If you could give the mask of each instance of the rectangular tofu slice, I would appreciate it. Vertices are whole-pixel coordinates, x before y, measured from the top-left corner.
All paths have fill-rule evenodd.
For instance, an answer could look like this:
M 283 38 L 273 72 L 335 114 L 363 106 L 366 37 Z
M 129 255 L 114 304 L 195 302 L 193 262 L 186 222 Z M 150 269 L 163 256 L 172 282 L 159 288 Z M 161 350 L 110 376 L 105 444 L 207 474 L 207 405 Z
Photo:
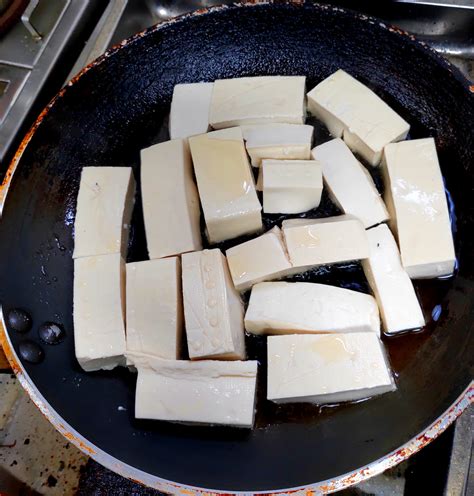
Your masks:
M 442 175 L 439 164 L 434 139 L 426 138 L 388 145 L 385 149 L 383 168 L 385 187 L 385 200 L 391 216 L 390 226 L 398 238 L 403 266 L 411 278 L 430 278 L 449 275 L 453 273 L 455 265 L 455 253 L 449 213 Z
M 235 288 L 239 291 L 244 291 L 248 289 L 258 282 L 281 278 L 294 272 L 287 255 L 283 241 L 281 232 L 278 227 L 274 227 L 273 229 L 258 237 L 230 248 L 226 252 L 227 261 Z
M 215 129 L 220 129 L 228 127 L 252 124 L 275 123 L 303 124 L 305 117 L 305 76 L 263 76 L 261 77 L 248 77 L 220 80 L 215 81 L 212 94 L 209 119 L 211 126 Z
M 255 167 L 260 167 L 262 159 L 308 160 L 310 159 L 311 146 L 313 133 L 313 127 L 309 125 L 297 124 L 263 124 L 259 125 L 252 125 L 242 126 L 243 137 L 246 143 L 246 148 L 251 160 L 251 164 Z
M 348 146 L 372 165 L 378 165 L 381 159 L 384 146 L 389 143 L 405 139 L 410 128 L 409 124 L 403 119 L 369 88 L 342 70 L 338 70 L 320 83 L 307 94 L 309 111 L 324 123 L 334 137 L 338 138 L 342 137 Z
M 361 261 L 367 279 L 377 300 L 381 314 L 384 332 L 388 334 L 394 334 L 400 332 L 423 327 L 425 322 L 421 308 L 411 280 L 402 266 L 400 256 L 396 242 L 387 225 L 383 224 L 367 231 L 370 253 L 368 259 Z
M 166 360 L 144 355 L 133 355 L 132 359 L 138 371 L 135 402 L 135 418 L 162 420 L 176 422 L 207 424 L 219 424 L 239 427 L 252 428 L 254 419 L 257 367 L 257 361 L 236 361 L 232 362 L 216 361 L 197 361 L 199 362 Z
M 183 316 L 181 284 L 181 265 L 179 257 L 171 257 L 126 264 L 126 341 L 127 353 L 132 352 L 145 353 L 167 359 L 179 359 L 182 346 Z
M 78 362 L 85 371 L 92 371 L 102 369 L 108 370 L 120 365 L 125 365 L 125 357 L 126 343 L 124 319 L 125 306 L 125 264 L 119 252 L 114 254 L 78 258 L 74 260 L 74 307 L 73 311 L 75 352 Z
M 322 166 L 318 161 L 314 160 L 301 161 L 297 160 L 269 160 L 265 159 L 262 166 L 263 182 L 263 209 L 265 213 L 277 213 L 292 214 L 305 212 L 319 206 L 323 189 Z
M 357 218 L 347 215 L 315 219 L 292 219 L 283 221 L 282 226 L 283 233 L 291 263 L 295 268 L 299 267 L 302 271 L 318 265 L 339 263 L 367 258 L 369 253 L 367 237 L 363 224 Z
M 155 259 L 202 249 L 202 244 L 200 228 L 200 210 L 199 199 L 196 186 L 194 182 L 192 164 L 187 140 L 178 139 L 157 144 L 145 149 L 141 150 L 141 186 L 144 218 L 149 258 Z
M 218 248 L 185 254 L 182 257 L 182 275 L 185 322 L 189 355 L 191 359 L 204 358 L 219 358 L 231 360 L 245 359 L 245 339 L 243 321 L 244 308 L 239 295 L 233 285 L 226 260 Z
M 202 83 L 183 84 L 179 84 L 174 87 L 171 105 L 169 121 L 169 129 L 170 139 L 187 138 L 191 136 L 206 133 L 209 129 L 209 112 L 213 87 L 213 83 Z
M 342 288 L 322 284 L 298 282 L 294 283 L 284 282 L 263 282 L 253 286 L 248 308 L 245 317 L 245 327 L 247 331 L 256 334 L 330 333 L 355 332 L 371 332 L 379 334 L 380 330 L 380 324 L 379 311 L 375 299 L 370 295 Z
M 214 132 L 189 138 L 190 145 L 198 187 L 206 224 L 209 241 L 215 243 L 242 235 L 256 232 L 262 230 L 261 206 L 256 193 L 254 181 L 246 153 L 241 131 L 238 127 Z
M 336 335 L 301 335 L 273 336 L 268 338 L 267 348 L 268 360 L 267 398 L 277 403 L 307 402 L 316 404 L 335 403 L 358 400 L 396 390 L 396 387 L 380 339 L 374 333 L 349 333 Z
M 355 216 L 363 223 L 364 227 L 368 228 L 388 220 L 389 216 L 384 203 L 368 171 L 355 157 L 347 146 L 341 139 L 337 138 L 316 147 L 312 151 L 312 156 L 321 163 L 324 182 L 334 203 L 345 213 Z
M 84 167 L 82 171 L 76 210 L 74 233 L 75 246 L 73 258 L 120 253 L 126 258 L 131 216 L 134 204 L 135 184 L 132 169 L 128 167 Z

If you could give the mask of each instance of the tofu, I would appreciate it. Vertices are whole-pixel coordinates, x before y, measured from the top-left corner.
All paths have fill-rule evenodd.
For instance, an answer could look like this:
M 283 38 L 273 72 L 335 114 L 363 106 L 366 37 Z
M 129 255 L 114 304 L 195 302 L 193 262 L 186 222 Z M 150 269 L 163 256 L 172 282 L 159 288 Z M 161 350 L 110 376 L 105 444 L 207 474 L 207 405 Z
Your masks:
M 302 271 L 319 265 L 339 263 L 364 259 L 368 257 L 369 251 L 367 237 L 363 224 L 357 219 L 348 215 L 339 216 L 316 219 L 292 219 L 283 221 L 282 229 L 290 261 L 295 268 L 299 267 Z
M 182 345 L 183 321 L 183 314 L 181 284 L 181 266 L 180 259 L 176 257 L 171 257 L 126 264 L 126 343 L 127 355 L 131 352 L 145 353 L 166 359 L 180 359 Z
M 383 224 L 367 231 L 370 253 L 368 259 L 361 261 L 367 279 L 377 300 L 382 318 L 383 329 L 386 334 L 393 334 L 423 327 L 426 323 L 411 280 L 402 266 L 400 256 L 396 242 L 387 225 Z
M 171 105 L 169 121 L 169 129 L 170 139 L 181 139 L 200 134 L 205 133 L 209 130 L 209 112 L 213 87 L 213 83 L 202 83 L 179 84 L 174 87 Z
M 312 151 L 313 158 L 322 164 L 322 172 L 325 185 L 333 202 L 345 213 L 357 217 L 363 224 L 366 229 L 388 220 L 389 216 L 384 203 L 370 175 L 364 166 L 358 161 L 344 142 L 337 138 L 316 147 Z
M 131 167 L 84 167 L 82 171 L 77 203 L 74 230 L 75 247 L 73 254 L 73 258 L 120 253 L 125 257 L 127 253 L 130 223 L 134 202 L 135 188 L 136 186 Z
M 86 371 L 93 371 L 101 369 L 108 370 L 120 365 L 125 365 L 125 357 L 126 343 L 124 317 L 125 293 L 125 264 L 119 252 L 112 254 L 78 258 L 74 260 L 74 303 L 73 312 L 75 353 L 80 366 Z
M 300 282 L 293 283 L 285 282 L 263 282 L 253 286 L 245 318 L 245 329 L 254 334 L 336 333 L 355 332 L 371 332 L 379 335 L 380 329 L 379 311 L 375 299 L 370 295 L 346 289 L 323 284 Z
M 239 291 L 245 291 L 258 282 L 271 280 L 280 278 L 293 273 L 293 270 L 287 255 L 283 241 L 281 232 L 278 227 L 274 227 L 273 229 L 258 237 L 230 248 L 226 252 L 227 261 L 235 288 Z
M 267 344 L 268 363 L 267 398 L 275 403 L 295 403 L 305 402 L 318 404 L 335 403 L 358 400 L 385 393 L 397 389 L 388 365 L 382 344 L 377 335 L 370 333 L 348 333 L 336 335 L 294 335 L 269 337 Z
M 263 76 L 261 77 L 248 77 L 220 80 L 215 81 L 212 94 L 209 118 L 212 128 L 217 129 L 243 125 L 273 123 L 303 124 L 305 117 L 305 76 Z
M 196 362 L 165 360 L 145 355 L 135 355 L 132 359 L 138 371 L 135 402 L 135 417 L 141 419 L 151 419 L 178 422 L 205 424 L 219 424 L 251 429 L 254 420 L 257 366 L 257 361 L 236 361 L 232 362 L 216 361 L 200 361 Z
M 397 237 L 403 266 L 411 278 L 431 278 L 451 275 L 454 271 L 456 260 L 449 213 L 445 190 L 434 141 L 431 137 L 388 145 L 385 149 L 383 172 L 385 184 L 385 200 L 390 213 L 391 221 L 390 226 Z
M 322 165 L 314 160 L 301 161 L 295 160 L 268 160 L 264 159 L 262 167 L 263 179 L 263 212 L 268 213 L 277 213 L 292 214 L 305 212 L 319 206 L 323 189 Z
M 251 164 L 255 167 L 260 167 L 262 159 L 310 160 L 311 147 L 313 134 L 313 127 L 309 125 L 297 124 L 262 124 L 260 125 L 252 125 L 242 126 L 243 137 L 246 143 L 246 148 L 251 160 Z
M 192 163 L 187 140 L 178 139 L 157 144 L 145 149 L 141 150 L 141 184 L 143 211 L 149 259 L 153 259 L 165 257 L 202 249 L 202 244 L 200 226 L 200 209 L 198 193 L 194 181 Z
M 182 273 L 183 295 L 185 322 L 189 355 L 191 359 L 200 359 L 207 358 L 235 360 L 245 359 L 245 339 L 243 321 L 244 309 L 239 295 L 233 285 L 225 257 L 218 249 L 182 254 Z
M 254 233 L 262 230 L 261 206 L 256 193 L 254 181 L 246 153 L 241 131 L 238 127 L 214 132 L 189 138 L 195 173 L 206 224 L 208 238 L 210 242 L 214 243 L 237 237 L 241 235 Z
M 373 166 L 378 165 L 382 157 L 383 148 L 389 143 L 405 139 L 410 128 L 409 124 L 403 119 L 369 88 L 342 70 L 338 70 L 320 83 L 307 94 L 309 112 L 314 115 L 325 124 L 332 135 L 336 138 L 343 138 L 347 145 Z

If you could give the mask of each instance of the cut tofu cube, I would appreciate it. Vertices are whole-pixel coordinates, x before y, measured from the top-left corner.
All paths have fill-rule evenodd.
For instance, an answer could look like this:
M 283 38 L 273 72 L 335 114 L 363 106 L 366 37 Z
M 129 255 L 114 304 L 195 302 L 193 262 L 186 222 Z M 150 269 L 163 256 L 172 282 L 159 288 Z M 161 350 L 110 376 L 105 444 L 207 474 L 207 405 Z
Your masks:
M 185 322 L 189 355 L 191 359 L 204 358 L 219 358 L 231 360 L 245 359 L 245 339 L 243 323 L 244 308 L 239 295 L 233 285 L 225 257 L 218 249 L 182 254 L 182 275 Z
M 355 157 L 347 146 L 341 139 L 337 138 L 316 147 L 312 151 L 312 156 L 321 163 L 324 182 L 334 203 L 345 213 L 355 216 L 363 223 L 364 227 L 368 228 L 388 220 L 389 216 L 384 203 L 370 175 L 366 169 Z
M 405 139 L 410 128 L 409 124 L 403 119 L 369 88 L 342 70 L 339 70 L 320 83 L 307 94 L 309 111 L 324 123 L 334 137 L 338 138 L 342 137 L 348 146 L 372 165 L 378 165 L 381 159 L 384 146 L 389 143 Z
M 291 263 L 294 267 L 298 267 L 304 270 L 320 265 L 338 263 L 363 259 L 368 257 L 369 251 L 367 237 L 363 224 L 357 218 L 347 215 L 317 219 L 291 219 L 283 221 L 282 226 L 283 233 Z
M 248 77 L 220 80 L 215 81 L 212 95 L 209 119 L 211 126 L 215 129 L 220 129 L 228 127 L 253 124 L 276 123 L 303 124 L 305 117 L 305 76 L 264 76 L 262 77 Z
M 254 179 L 249 164 L 240 128 L 236 127 L 189 138 L 190 145 L 198 187 L 206 224 L 209 241 L 215 243 L 242 235 L 256 232 L 262 230 L 261 207 L 255 189 Z
M 126 264 L 126 337 L 127 353 L 132 352 L 145 353 L 167 359 L 176 359 L 180 357 L 183 326 L 183 314 L 182 303 L 180 259 L 175 256 L 170 258 L 151 260 Z
M 305 212 L 319 206 L 323 189 L 322 168 L 321 164 L 314 160 L 301 161 L 281 160 L 263 160 L 262 170 L 263 178 L 263 209 L 265 213 L 279 213 L 292 214 Z
M 310 160 L 311 147 L 313 132 L 313 127 L 309 125 L 295 124 L 263 124 L 261 125 L 254 125 L 242 126 L 242 131 L 246 146 L 247 151 L 251 159 L 251 164 L 256 167 L 260 167 L 262 159 Z
M 125 293 L 125 264 L 120 253 L 113 254 L 78 258 L 74 260 L 74 309 L 73 313 L 75 350 L 76 357 L 81 367 L 86 371 L 92 371 L 102 369 L 109 370 L 119 365 L 125 365 L 125 359 L 126 343 L 124 317 Z
M 84 167 L 82 171 L 77 204 L 74 231 L 75 246 L 73 258 L 120 253 L 126 258 L 128 243 L 130 221 L 134 203 L 135 188 L 136 186 L 131 167 Z
M 213 87 L 213 83 L 194 83 L 190 84 L 179 84 L 174 87 L 170 112 L 169 123 L 169 133 L 171 139 L 187 138 L 191 136 L 206 133 L 209 129 L 209 112 Z
M 138 372 L 135 403 L 135 418 L 162 420 L 176 422 L 207 424 L 218 424 L 252 428 L 254 417 L 257 369 L 257 361 L 236 361 L 232 362 L 214 361 L 200 361 L 196 362 L 165 360 L 141 354 L 132 357 Z
M 439 164 L 434 139 L 426 138 L 389 145 L 385 149 L 383 168 L 385 184 L 385 199 L 391 218 L 390 226 L 398 238 L 403 266 L 411 278 L 430 278 L 449 275 L 453 273 L 455 265 L 455 253 L 449 213 L 442 175 Z
M 380 323 L 379 312 L 376 301 L 372 296 L 347 289 L 322 284 L 312 283 L 264 282 L 255 285 L 252 289 L 248 308 L 245 317 L 245 327 L 247 331 L 256 334 L 332 333 L 353 332 L 371 332 L 379 334 L 380 330 Z
M 338 335 L 294 335 L 269 337 L 267 346 L 268 364 L 267 398 L 277 403 L 306 402 L 318 404 L 335 403 L 358 400 L 385 393 L 397 389 L 388 365 L 383 346 L 377 335 L 370 333 L 349 333 Z
M 400 256 L 396 242 L 387 225 L 383 224 L 367 231 L 370 253 L 369 258 L 362 262 L 365 274 L 379 305 L 384 330 L 387 335 L 423 327 L 426 323 L 411 280 L 401 264 Z
M 227 261 L 235 288 L 239 291 L 245 291 L 257 283 L 262 281 L 276 279 L 293 273 L 294 272 L 288 258 L 282 237 L 281 231 L 278 227 L 274 227 L 273 229 L 258 237 L 228 249 L 226 252 Z
M 200 212 L 199 199 L 196 186 L 194 182 L 191 158 L 186 140 L 178 139 L 157 144 L 141 151 L 141 184 L 144 220 L 147 240 L 148 253 L 150 260 L 202 249 L 202 244 L 200 228 Z

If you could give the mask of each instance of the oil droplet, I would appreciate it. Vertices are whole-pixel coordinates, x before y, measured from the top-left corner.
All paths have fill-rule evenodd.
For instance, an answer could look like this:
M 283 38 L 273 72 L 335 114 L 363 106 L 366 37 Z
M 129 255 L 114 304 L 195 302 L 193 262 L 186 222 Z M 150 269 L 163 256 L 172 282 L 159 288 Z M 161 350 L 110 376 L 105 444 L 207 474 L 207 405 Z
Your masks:
M 204 267 L 204 271 L 209 273 L 210 272 L 212 271 L 212 267 L 209 265 L 205 265 Z
M 207 281 L 205 286 L 206 286 L 207 289 L 211 289 L 215 288 L 216 285 L 214 281 Z
M 328 336 L 324 336 L 313 343 L 311 347 L 312 350 L 317 353 L 327 362 L 334 362 L 341 361 L 348 358 L 350 359 L 354 354 L 354 352 L 348 350 L 345 342 L 342 337 Z

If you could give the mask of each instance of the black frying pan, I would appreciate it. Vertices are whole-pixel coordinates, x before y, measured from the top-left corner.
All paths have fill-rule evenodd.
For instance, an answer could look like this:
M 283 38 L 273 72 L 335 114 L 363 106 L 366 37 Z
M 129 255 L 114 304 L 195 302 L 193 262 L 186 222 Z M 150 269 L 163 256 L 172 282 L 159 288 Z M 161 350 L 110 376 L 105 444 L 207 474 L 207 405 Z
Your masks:
M 472 399 L 473 342 L 474 298 L 473 230 L 474 226 L 474 113 L 473 90 L 454 68 L 405 34 L 359 15 L 337 9 L 319 6 L 260 5 L 211 9 L 205 14 L 186 16 L 138 35 L 94 63 L 61 94 L 37 122 L 35 131 L 14 163 L 19 165 L 11 183 L 0 228 L 0 294 L 4 315 L 17 306 L 31 313 L 34 324 L 27 337 L 38 342 L 37 327 L 44 321 L 62 322 L 68 335 L 61 345 L 44 347 L 46 360 L 36 366 L 17 359 L 18 345 L 25 337 L 7 327 L 3 339 L 14 367 L 37 403 L 62 432 L 104 464 L 121 473 L 166 490 L 178 490 L 162 479 L 196 487 L 225 491 L 266 491 L 308 485 L 320 491 L 339 488 L 386 468 L 409 455 L 446 427 Z M 193 427 L 135 420 L 133 409 L 135 376 L 126 369 L 85 374 L 74 359 L 72 314 L 73 236 L 76 197 L 82 166 L 132 166 L 139 179 L 139 150 L 167 137 L 166 123 L 173 86 L 177 83 L 266 74 L 306 74 L 308 89 L 340 67 L 345 69 L 375 90 L 411 124 L 411 138 L 435 136 L 447 189 L 452 196 L 459 270 L 454 278 L 416 284 L 429 325 L 420 333 L 386 340 L 398 385 L 397 391 L 361 403 L 323 409 L 313 406 L 276 406 L 265 400 L 265 338 L 248 338 L 249 355 L 261 361 L 256 427 L 252 432 L 228 428 Z M 312 273 L 309 279 L 367 291 L 367 284 L 357 263 Z M 140 200 L 134 214 L 129 260 L 146 259 Z M 318 215 L 336 212 L 327 199 Z M 328 139 L 318 128 L 317 141 Z M 265 217 L 267 227 L 279 219 Z

